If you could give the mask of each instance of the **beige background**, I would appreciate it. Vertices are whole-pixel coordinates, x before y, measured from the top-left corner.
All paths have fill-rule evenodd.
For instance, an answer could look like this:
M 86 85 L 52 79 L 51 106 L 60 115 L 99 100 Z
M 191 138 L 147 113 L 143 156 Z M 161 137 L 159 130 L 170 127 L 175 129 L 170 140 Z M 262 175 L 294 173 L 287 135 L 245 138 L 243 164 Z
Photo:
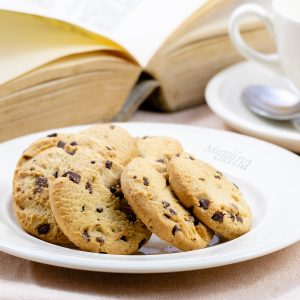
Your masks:
M 0 252 L 0 299 L 73 299 L 148 299 L 239 299 L 300 299 L 300 241 L 290 247 L 269 255 L 249 261 L 227 266 L 210 269 L 178 273 L 158 274 L 145 274 L 141 275 L 98 273 L 68 269 L 44 265 L 17 258 L 4 253 Z M 144 112 L 138 112 L 131 121 L 167 122 L 172 123 L 191 124 L 214 128 L 230 130 L 219 118 L 212 114 L 206 106 L 202 106 L 174 114 L 163 114 Z

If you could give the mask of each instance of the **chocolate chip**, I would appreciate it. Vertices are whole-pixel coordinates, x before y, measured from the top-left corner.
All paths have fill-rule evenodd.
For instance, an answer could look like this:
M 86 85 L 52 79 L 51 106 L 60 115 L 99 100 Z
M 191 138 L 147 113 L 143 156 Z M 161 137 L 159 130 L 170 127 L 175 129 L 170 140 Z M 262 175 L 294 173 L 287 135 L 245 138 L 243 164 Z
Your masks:
M 53 176 L 56 178 L 58 178 L 58 171 L 57 171 L 53 173 Z
M 160 159 L 156 160 L 156 162 L 163 163 L 164 163 L 164 159 Z
M 209 208 L 210 202 L 208 199 L 200 199 L 199 202 L 200 205 L 199 206 L 203 208 L 205 210 L 207 210 Z
M 117 198 L 120 200 L 122 200 L 124 197 L 124 195 L 121 190 L 119 186 L 115 186 L 117 187 L 112 187 L 110 188 L 110 192 Z
M 121 204 L 119 208 L 119 210 L 123 212 L 126 216 L 128 221 L 132 223 L 135 223 L 136 219 L 136 216 L 132 209 L 127 205 L 125 204 Z
M 35 169 L 36 168 L 32 167 L 31 166 L 30 171 L 34 171 Z
M 147 139 L 149 137 L 147 136 L 143 136 L 142 139 Z
M 130 213 L 127 213 L 127 218 L 129 222 L 134 223 L 135 223 L 136 219 L 136 216 L 133 212 L 132 210 Z
M 68 152 L 68 154 L 73 156 L 76 152 L 75 148 L 74 150 L 70 151 L 66 151 L 67 154 Z
M 81 212 L 85 211 L 85 206 L 83 205 L 81 209 Z
M 180 153 L 178 153 L 177 152 L 176 157 L 180 157 Z
M 172 215 L 177 215 L 176 211 L 174 209 L 170 208 L 169 211 Z
M 166 214 L 163 214 L 164 216 L 165 217 L 169 219 L 170 219 L 170 216 Z
M 79 184 L 81 179 L 81 176 L 78 174 L 74 172 L 70 171 L 67 172 L 62 175 L 62 177 L 66 177 L 68 176 L 70 180 L 71 181 L 77 184 Z
M 181 231 L 181 229 L 176 225 L 175 225 L 172 230 L 172 233 L 175 237 L 175 233 L 178 231 Z
M 65 142 L 61 141 L 59 141 L 57 145 L 57 147 L 64 149 L 64 148 L 66 144 Z
M 107 254 L 107 252 L 98 252 L 101 254 Z
M 127 219 L 130 223 L 134 223 L 136 220 L 136 216 L 132 209 L 128 207 L 128 208 L 125 209 L 124 207 L 122 211 L 126 214 Z
M 99 207 L 101 208 L 96 208 L 96 212 L 101 213 L 103 212 L 103 208 Z
M 105 239 L 102 237 L 96 237 L 96 241 L 99 243 L 101 244 L 99 245 L 103 245 L 105 243 Z M 102 253 L 106 253 L 104 252 L 99 252 Z
M 91 195 L 93 192 L 91 183 L 88 181 L 87 183 L 86 181 L 85 189 L 88 190 L 88 191 Z
M 90 240 L 90 236 L 88 232 L 86 231 L 88 230 L 85 230 L 82 235 L 84 240 L 84 241 L 89 242 Z
M 235 221 L 236 217 L 234 214 L 229 211 L 226 212 L 231 216 L 229 217 L 233 220 L 231 221 Z
M 205 181 L 205 179 L 203 178 L 199 178 L 200 181 Z
M 50 138 L 53 137 L 57 137 L 57 133 L 53 133 L 46 136 Z
M 42 178 L 41 176 L 37 178 L 36 181 L 36 185 L 42 187 L 48 187 L 48 182 L 47 178 L 43 177 Z
M 221 179 L 221 176 L 219 175 L 214 175 L 214 178 L 219 179 Z
M 127 240 L 126 236 L 123 236 L 119 239 L 124 241 L 127 242 Z
M 91 164 L 95 164 L 97 162 L 93 160 L 92 162 L 91 160 Z
M 47 223 L 45 224 L 40 225 L 37 229 L 39 234 L 46 234 L 48 233 L 50 228 L 50 224 Z
M 137 177 L 138 176 L 133 176 L 133 179 L 136 179 Z
M 110 128 L 113 130 L 115 127 L 115 125 L 111 125 Z
M 105 163 L 105 168 L 110 169 L 111 169 L 113 162 L 109 160 L 108 159 Z
M 170 186 L 170 182 L 169 179 L 166 179 L 166 186 Z
M 219 211 L 217 211 L 212 217 L 213 220 L 216 221 L 221 222 L 219 223 L 223 222 L 224 213 L 223 213 Z
M 166 208 L 170 206 L 170 202 L 169 204 L 167 201 L 163 201 L 160 203 L 162 203 L 164 208 Z
M 194 222 L 193 220 L 194 226 L 196 226 L 200 224 L 200 223 L 199 219 L 195 217 L 194 218 Z
M 48 182 L 47 178 L 40 176 L 36 178 L 36 182 L 35 183 L 36 187 L 34 191 L 36 193 L 42 192 L 44 187 L 48 187 Z
M 75 141 L 73 141 L 69 144 L 72 146 L 75 146 L 79 144 Z
M 243 219 L 239 216 L 236 216 L 236 220 L 242 223 L 243 223 Z
M 107 151 L 108 150 L 112 150 L 113 149 L 108 146 L 106 146 Z
M 145 177 L 143 177 L 143 183 L 145 186 L 149 186 L 149 179 Z
M 191 156 L 189 156 L 190 161 L 191 160 L 195 160 L 195 158 Z
M 138 248 L 140 248 L 145 244 L 146 240 L 147 239 L 142 239 L 144 240 L 141 240 L 138 246 Z

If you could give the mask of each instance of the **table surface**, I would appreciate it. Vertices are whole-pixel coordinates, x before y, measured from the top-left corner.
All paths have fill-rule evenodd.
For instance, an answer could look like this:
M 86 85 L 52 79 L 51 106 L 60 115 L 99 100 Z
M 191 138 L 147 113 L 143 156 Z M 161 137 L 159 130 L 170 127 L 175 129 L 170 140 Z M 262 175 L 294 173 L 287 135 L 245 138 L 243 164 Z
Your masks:
M 28 261 L 0 252 L 0 299 L 81 299 L 180 299 L 294 299 L 300 299 L 300 242 L 289 247 L 266 256 L 252 260 L 232 265 L 203 270 L 176 273 L 160 274 L 145 274 L 141 275 L 129 274 L 119 274 L 99 273 L 61 268 Z M 139 111 L 130 121 L 138 122 L 163 122 L 195 125 L 226 130 L 231 130 L 223 121 L 213 114 L 206 105 L 176 113 L 168 114 Z

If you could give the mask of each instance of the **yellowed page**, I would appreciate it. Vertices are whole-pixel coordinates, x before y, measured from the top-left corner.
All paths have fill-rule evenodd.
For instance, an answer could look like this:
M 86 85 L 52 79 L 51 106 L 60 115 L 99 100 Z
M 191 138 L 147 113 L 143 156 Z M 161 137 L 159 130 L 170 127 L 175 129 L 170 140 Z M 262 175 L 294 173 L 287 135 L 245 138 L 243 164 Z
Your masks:
M 81 1 L 71 0 L 0 0 L 0 9 L 6 9 L 50 17 L 76 25 L 96 34 L 110 38 L 130 52 L 144 68 L 163 43 L 174 30 L 198 9 L 210 0 L 85 0 Z
M 5 11 L 0 11 L 0 35 L 1 39 L 0 50 L 0 85 L 37 67 L 61 57 L 76 53 L 99 50 L 122 50 L 105 39 L 99 40 L 95 40 L 87 36 L 66 30 L 62 30 L 58 27 L 50 23 L 46 22 L 40 17 L 14 13 Z

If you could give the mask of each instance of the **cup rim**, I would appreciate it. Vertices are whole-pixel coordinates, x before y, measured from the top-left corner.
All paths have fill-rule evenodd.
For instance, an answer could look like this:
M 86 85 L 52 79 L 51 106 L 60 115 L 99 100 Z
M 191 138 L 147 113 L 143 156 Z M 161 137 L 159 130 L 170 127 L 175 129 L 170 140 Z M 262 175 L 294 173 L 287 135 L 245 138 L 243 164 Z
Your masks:
M 288 14 L 284 9 L 280 9 L 280 5 L 282 2 L 286 3 L 286 0 L 273 0 L 272 4 L 273 10 L 275 13 L 280 15 L 283 16 L 290 21 L 292 21 L 299 24 L 300 22 L 300 17 L 298 18 L 295 17 Z

